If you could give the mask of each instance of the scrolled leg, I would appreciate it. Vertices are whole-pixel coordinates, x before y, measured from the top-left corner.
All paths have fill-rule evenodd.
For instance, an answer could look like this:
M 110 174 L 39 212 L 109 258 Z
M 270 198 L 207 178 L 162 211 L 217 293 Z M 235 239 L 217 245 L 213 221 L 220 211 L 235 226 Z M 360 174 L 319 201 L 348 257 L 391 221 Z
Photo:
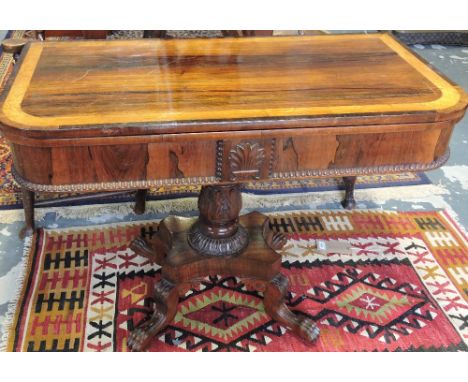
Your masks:
M 351 210 L 355 208 L 356 206 L 356 202 L 354 198 L 354 193 L 356 178 L 356 176 L 350 176 L 348 177 L 343 177 L 343 179 L 345 187 L 345 197 L 341 204 L 346 209 Z
M 128 346 L 133 351 L 143 351 L 147 349 L 152 341 L 155 335 L 165 328 L 173 319 L 177 311 L 177 306 L 179 297 L 177 288 L 175 284 L 168 280 L 163 278 L 161 281 L 155 284 L 154 291 L 155 308 L 150 318 L 145 321 L 131 332 L 128 339 Z
M 283 274 L 279 273 L 268 283 L 264 295 L 264 299 L 265 311 L 274 319 L 285 326 L 294 333 L 303 339 L 308 342 L 313 342 L 318 338 L 320 331 L 316 324 L 309 318 L 305 316 L 298 315 L 290 311 L 283 301 L 288 289 L 288 279 Z
M 156 237 L 152 240 L 150 245 L 144 238 L 140 237 L 135 238 L 130 244 L 129 248 L 139 255 L 144 257 L 157 264 L 162 266 L 165 257 L 168 251 L 168 247 L 160 237 L 161 228 L 160 228 Z
M 25 220 L 25 225 L 21 230 L 19 234 L 20 239 L 24 239 L 28 235 L 32 234 L 35 228 L 34 221 L 34 192 L 29 190 L 25 188 L 22 188 L 22 200 L 24 212 Z
M 144 239 L 140 237 L 135 238 L 130 244 L 129 248 L 139 255 L 149 259 L 153 261 L 156 261 L 157 257 L 157 255 L 153 250 L 148 244 L 145 239 Z

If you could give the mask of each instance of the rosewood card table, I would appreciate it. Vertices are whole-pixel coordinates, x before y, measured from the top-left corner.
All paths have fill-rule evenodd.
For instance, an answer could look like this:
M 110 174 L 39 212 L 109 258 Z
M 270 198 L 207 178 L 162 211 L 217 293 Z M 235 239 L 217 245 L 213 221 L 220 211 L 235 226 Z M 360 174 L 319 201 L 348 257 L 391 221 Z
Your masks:
M 241 183 L 248 181 L 298 179 L 312 177 L 345 177 L 347 188 L 344 206 L 351 207 L 355 177 L 360 175 L 429 170 L 442 165 L 449 156 L 448 145 L 454 124 L 463 116 L 468 102 L 466 94 L 387 34 L 345 35 L 176 40 L 29 42 L 23 50 L 14 74 L 1 99 L 0 117 L 3 133 L 12 146 L 15 179 L 22 186 L 27 232 L 34 228 L 33 210 L 34 192 L 83 192 L 137 190 L 137 212 L 144 210 L 145 189 L 161 185 L 203 185 L 198 202 L 199 218 L 168 217 L 161 222 L 157 234 L 149 241 L 136 237 L 131 248 L 162 266 L 162 278 L 154 287 L 154 313 L 130 334 L 128 344 L 134 350 L 144 350 L 157 333 L 170 323 L 176 312 L 179 295 L 202 277 L 212 274 L 232 274 L 243 278 L 248 286 L 263 291 L 266 312 L 305 340 L 312 341 L 318 336 L 318 329 L 309 316 L 288 310 L 283 300 L 289 283 L 281 271 L 281 256 L 276 252 L 285 244 L 285 236 L 271 229 L 265 216 L 255 212 L 241 217 Z

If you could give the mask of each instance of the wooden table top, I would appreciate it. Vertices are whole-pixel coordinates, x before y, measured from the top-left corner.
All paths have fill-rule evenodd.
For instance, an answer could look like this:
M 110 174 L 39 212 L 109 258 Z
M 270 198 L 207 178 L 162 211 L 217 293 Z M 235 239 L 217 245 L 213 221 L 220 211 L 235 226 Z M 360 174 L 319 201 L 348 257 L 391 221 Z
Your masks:
M 363 117 L 370 117 L 369 123 L 422 122 L 453 119 L 467 107 L 467 95 L 386 33 L 367 35 L 343 35 L 175 40 L 139 40 L 31 42 L 24 50 L 15 75 L 3 95 L 0 107 L 0 121 L 6 126 L 23 130 L 37 130 L 116 127 L 130 125 L 161 132 L 213 131 L 213 120 L 218 123 L 215 131 L 229 129 L 229 122 L 279 121 L 276 127 L 293 126 L 331 126 L 353 124 L 354 117 L 364 124 Z M 247 130 L 253 123 L 239 128 Z

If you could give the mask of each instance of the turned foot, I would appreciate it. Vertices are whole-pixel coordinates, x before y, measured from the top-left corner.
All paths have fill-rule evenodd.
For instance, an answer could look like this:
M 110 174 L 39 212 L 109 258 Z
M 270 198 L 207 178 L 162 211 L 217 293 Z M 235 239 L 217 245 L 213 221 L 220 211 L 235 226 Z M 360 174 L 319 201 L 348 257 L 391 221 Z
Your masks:
M 155 308 L 150 318 L 142 323 L 130 333 L 128 340 L 128 346 L 133 351 L 143 351 L 149 347 L 154 337 L 172 321 L 177 311 L 178 295 L 176 285 L 166 279 L 162 279 L 159 283 L 155 284 L 154 295 L 155 304 L 154 305 Z
M 22 200 L 24 212 L 25 220 L 25 225 L 21 230 L 18 237 L 22 240 L 27 236 L 32 234 L 34 231 L 34 192 L 31 191 L 25 188 L 22 188 Z
M 139 189 L 136 193 L 134 210 L 135 214 L 139 215 L 144 213 L 145 212 L 146 204 L 146 199 L 148 191 L 147 189 Z
M 316 324 L 308 317 L 296 314 L 290 311 L 283 301 L 288 289 L 288 279 L 283 274 L 279 273 L 267 284 L 264 294 L 264 299 L 265 311 L 274 319 L 285 326 L 295 334 L 307 342 L 313 342 L 318 338 L 320 331 Z
M 354 198 L 354 193 L 356 178 L 355 176 L 350 176 L 348 177 L 343 177 L 343 179 L 345 187 L 345 197 L 341 204 L 346 209 L 350 210 L 355 208 L 356 206 L 356 202 Z

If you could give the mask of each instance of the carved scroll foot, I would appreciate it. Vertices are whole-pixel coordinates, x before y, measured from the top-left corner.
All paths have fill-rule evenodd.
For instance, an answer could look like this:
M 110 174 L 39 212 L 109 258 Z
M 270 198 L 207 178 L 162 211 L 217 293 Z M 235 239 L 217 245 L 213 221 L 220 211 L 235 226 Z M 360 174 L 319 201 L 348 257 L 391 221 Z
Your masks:
M 155 260 L 156 256 L 153 250 L 143 238 L 139 237 L 138 237 L 132 241 L 130 245 L 130 249 L 134 251 L 137 254 L 151 260 Z
M 283 274 L 279 273 L 267 284 L 264 294 L 264 299 L 265 311 L 274 319 L 285 326 L 294 333 L 307 342 L 313 342 L 318 338 L 320 331 L 316 324 L 310 319 L 304 316 L 298 315 L 290 311 L 284 302 L 284 296 L 286 295 L 288 288 L 288 279 Z
M 354 198 L 354 193 L 356 178 L 356 176 L 350 176 L 348 177 L 343 177 L 343 179 L 345 187 L 345 197 L 341 204 L 346 209 L 351 210 L 355 208 L 356 206 L 356 202 Z
M 154 294 L 155 308 L 150 318 L 145 321 L 130 333 L 128 340 L 128 346 L 133 351 L 143 351 L 147 349 L 155 336 L 171 322 L 176 314 L 178 301 L 178 291 L 175 284 L 166 279 L 162 279 L 159 283 L 155 284 Z
M 167 246 L 164 242 L 160 237 L 161 228 L 160 228 L 155 238 L 149 243 L 144 239 L 142 237 L 138 237 L 131 242 L 129 248 L 137 254 L 144 257 L 157 264 L 162 266 L 165 257 L 167 252 Z
M 147 189 L 139 189 L 136 193 L 134 210 L 135 214 L 139 215 L 144 213 L 145 212 L 146 204 L 146 199 L 148 191 Z
M 22 240 L 27 236 L 32 234 L 35 228 L 34 221 L 34 192 L 31 191 L 25 188 L 22 188 L 22 200 L 24 212 L 25 220 L 25 226 L 21 230 L 18 237 Z

